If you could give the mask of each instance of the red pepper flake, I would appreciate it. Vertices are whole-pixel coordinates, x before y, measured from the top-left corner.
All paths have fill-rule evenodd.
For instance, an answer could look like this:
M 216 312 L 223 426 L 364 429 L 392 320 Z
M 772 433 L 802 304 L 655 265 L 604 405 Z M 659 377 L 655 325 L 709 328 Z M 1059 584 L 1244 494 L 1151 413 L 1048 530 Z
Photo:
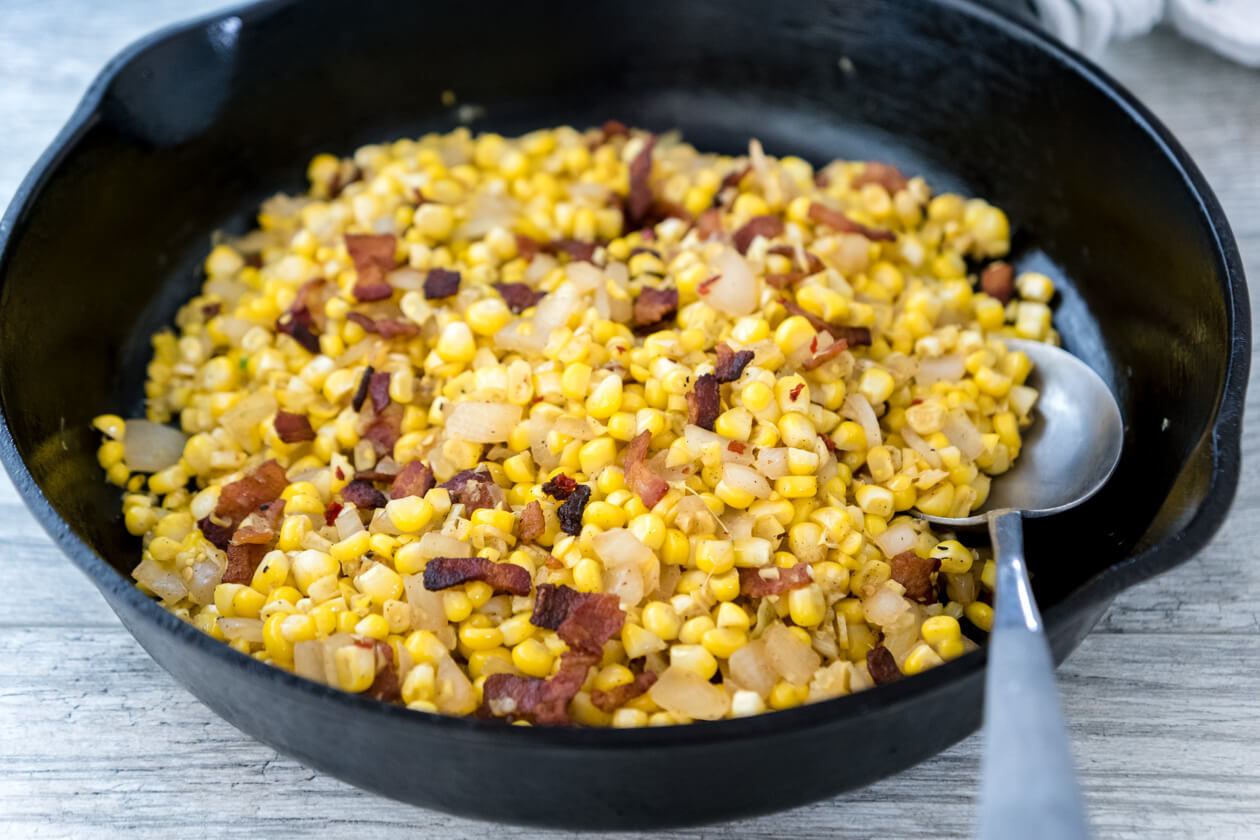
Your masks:
M 567 499 L 578 486 L 575 479 L 567 475 L 560 473 L 542 485 L 542 490 L 552 497 L 562 501 Z
M 293 444 L 313 440 L 316 436 L 308 418 L 304 415 L 282 411 L 278 411 L 273 422 L 277 435 L 285 444 Z
M 538 242 L 532 238 L 523 234 L 518 233 L 514 235 L 519 256 L 527 261 L 531 261 L 540 251 L 540 246 Z
M 406 464 L 393 480 L 390 490 L 390 499 L 396 499 L 411 496 L 418 496 L 423 497 L 434 485 L 435 480 L 431 469 L 419 460 L 415 460 Z
M 730 441 L 727 446 L 728 450 L 737 454 L 742 455 L 747 451 L 747 447 L 744 443 L 737 441 Z
M 716 360 L 714 375 L 719 382 L 724 383 L 738 380 L 747 366 L 753 359 L 755 355 L 754 351 L 748 350 L 734 351 L 724 342 L 719 342 L 715 348 Z
M 427 273 L 423 288 L 425 298 L 431 300 L 449 297 L 454 295 L 458 292 L 461 280 L 461 272 L 440 268 L 433 268 Z
M 616 687 L 608 691 L 596 690 L 591 692 L 592 705 L 609 714 L 627 702 L 645 693 L 654 685 L 658 678 L 656 674 L 650 671 L 646 671 L 636 675 L 633 681 Z
M 545 518 L 539 501 L 535 500 L 528 503 L 521 511 L 519 520 L 518 535 L 522 541 L 533 541 L 543 534 L 545 530 Z
M 368 391 L 374 411 L 378 413 L 382 412 L 390 403 L 389 387 L 391 376 L 390 372 L 375 372 L 370 377 L 368 385 Z
M 903 675 L 892 654 L 886 647 L 880 645 L 867 652 L 866 659 L 869 673 L 873 681 L 877 684 L 883 684 L 897 681 L 901 679 Z
M 374 367 L 370 365 L 365 368 L 351 401 L 351 406 L 356 413 L 361 410 L 368 396 L 369 388 L 372 376 L 375 372 Z
M 640 292 L 633 305 L 633 322 L 636 328 L 650 327 L 654 329 L 674 316 L 679 302 L 679 294 L 677 288 L 659 289 L 645 286 Z
M 794 401 L 798 398 L 800 394 L 804 387 L 804 383 L 799 383 L 791 390 L 790 395 L 790 399 Z
M 524 282 L 512 282 L 510 283 L 496 283 L 492 284 L 502 297 L 512 313 L 519 314 L 535 305 L 545 296 L 545 292 L 534 289 Z
M 327 506 L 324 513 L 324 517 L 326 525 L 330 526 L 334 525 L 337 518 L 340 514 L 344 506 L 338 502 L 330 502 Z
M 806 371 L 814 370 L 831 360 L 847 349 L 849 343 L 844 339 L 837 339 L 821 351 L 817 351 L 816 338 L 811 346 L 812 357 L 804 361 L 801 366 Z
M 697 378 L 691 392 L 686 395 L 688 410 L 688 423 L 696 425 L 712 432 L 716 420 L 721 411 L 720 392 L 720 386 L 717 378 L 712 374 L 704 374 Z
M 736 231 L 733 237 L 733 243 L 740 254 L 745 254 L 753 241 L 758 235 L 769 239 L 783 234 L 785 228 L 781 218 L 774 215 L 762 215 L 754 217 Z
M 891 577 L 905 588 L 906 597 L 918 602 L 926 604 L 936 602 L 936 593 L 932 577 L 940 568 L 941 562 L 939 558 L 932 557 L 922 558 L 912 549 L 893 556 L 889 561 L 892 570 Z
M 816 335 L 811 339 L 810 346 L 810 353 L 816 353 L 818 349 L 818 336 Z
M 652 163 L 652 154 L 656 141 L 655 135 L 648 135 L 642 148 L 629 165 L 629 188 L 624 207 L 625 224 L 626 230 L 635 230 L 643 227 L 652 208 L 653 196 L 650 186 L 650 178 Z
M 851 181 L 851 186 L 856 190 L 868 184 L 880 184 L 890 195 L 894 195 L 908 185 L 909 181 L 896 167 L 883 163 L 874 161 L 870 161 L 865 164 L 863 171 L 857 174 Z
M 1015 291 L 1013 268 L 1010 264 L 1002 261 L 996 261 L 986 266 L 982 271 L 980 277 L 980 285 L 983 292 L 1005 304 L 1011 300 Z
M 319 339 L 315 331 L 317 326 L 308 301 L 311 294 L 325 282 L 322 278 L 306 282 L 299 290 L 292 305 L 276 319 L 275 326 L 277 331 L 290 336 L 309 353 L 317 355 L 320 351 Z
M 401 427 L 404 410 L 402 406 L 396 403 L 391 403 L 381 412 L 377 413 L 364 431 L 363 439 L 372 443 L 378 456 L 392 453 L 393 448 L 401 434 Z
M 598 247 L 597 243 L 580 241 L 575 239 L 563 238 L 553 240 L 541 246 L 541 250 L 550 254 L 557 255 L 562 253 L 568 255 L 572 261 L 585 261 L 593 264 L 595 253 Z
M 823 271 L 825 267 L 821 259 L 812 253 L 805 252 L 806 264 L 801 267 L 803 277 Z M 795 261 L 799 261 L 799 249 L 793 245 L 777 245 L 768 249 L 768 253 L 788 257 Z
M 569 650 L 562 656 L 560 670 L 549 679 L 528 678 L 506 673 L 496 673 L 487 677 L 483 687 L 484 706 L 491 715 L 516 720 L 525 720 L 544 726 L 565 725 L 570 723 L 567 706 L 586 680 L 590 668 L 599 662 L 599 656 Z
M 475 510 L 485 508 L 494 508 L 497 504 L 501 491 L 494 483 L 489 473 L 465 469 L 440 485 L 449 492 L 453 500 L 465 505 L 465 515 L 469 515 Z
M 720 209 L 716 208 L 711 208 L 702 212 L 698 218 L 696 228 L 699 239 L 703 240 L 707 240 L 714 237 L 722 232 L 722 218 Z
M 347 484 L 341 491 L 341 496 L 344 502 L 354 504 L 358 510 L 369 510 L 384 507 L 387 502 L 385 495 L 375 488 L 368 481 L 357 479 Z
M 337 466 L 335 469 L 335 473 L 338 480 L 345 480 L 345 474 L 341 466 Z
M 853 221 L 842 213 L 817 202 L 811 202 L 808 212 L 808 217 L 812 220 L 840 232 L 859 234 L 872 241 L 896 241 L 896 234 L 890 231 L 872 228 Z
M 242 478 L 226 485 L 222 489 L 214 513 L 216 520 L 230 522 L 234 530 L 245 517 L 260 506 L 277 499 L 288 484 L 284 469 L 274 460 L 268 460 Z
M 378 667 L 376 675 L 372 683 L 366 691 L 366 695 L 385 702 L 395 702 L 401 698 L 401 685 L 392 647 L 389 643 L 375 639 L 372 646 L 376 656 Z
M 572 536 L 581 533 L 582 515 L 591 495 L 591 488 L 586 485 L 578 485 L 564 502 L 557 508 L 557 512 L 562 530 Z
M 872 336 L 869 328 L 848 326 L 831 323 L 809 312 L 793 302 L 781 297 L 780 302 L 790 314 L 804 317 L 817 331 L 829 333 L 835 341 L 844 340 L 848 346 L 869 346 L 872 341 Z
M 653 472 L 646 462 L 646 457 L 652 436 L 651 431 L 644 431 L 626 445 L 624 456 L 625 482 L 640 498 L 649 509 L 654 507 L 669 490 L 669 485 L 662 477 Z
M 357 276 L 353 294 L 360 301 L 374 301 L 389 298 L 393 293 L 393 288 L 385 279 L 385 275 L 394 268 L 397 240 L 393 234 L 345 234 L 344 239 L 347 250 L 354 264 Z
M 774 567 L 760 568 L 740 568 L 741 592 L 745 595 L 758 598 L 773 595 L 781 595 L 793 590 L 807 586 L 814 581 L 810 575 L 808 564 L 799 563 L 787 568 Z M 763 572 L 769 575 L 763 577 Z
M 438 591 L 474 580 L 487 582 L 496 592 L 507 592 L 513 595 L 524 596 L 529 594 L 532 584 L 530 573 L 522 567 L 509 562 L 497 563 L 485 557 L 466 557 L 458 558 L 436 557 L 429 560 L 424 569 L 423 576 L 424 589 L 431 591 Z
M 707 295 L 714 284 L 721 279 L 721 275 L 719 274 L 708 278 L 698 284 L 697 291 L 698 295 Z

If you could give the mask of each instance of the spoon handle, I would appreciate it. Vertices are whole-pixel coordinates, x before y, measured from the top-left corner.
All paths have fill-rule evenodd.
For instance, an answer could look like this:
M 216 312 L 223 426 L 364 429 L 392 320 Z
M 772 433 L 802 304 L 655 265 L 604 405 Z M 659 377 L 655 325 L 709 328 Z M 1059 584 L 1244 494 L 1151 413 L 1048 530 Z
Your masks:
M 982 780 L 977 837 L 981 840 L 1072 840 L 1091 837 L 1061 711 L 1050 653 L 1031 588 L 1024 559 L 1021 515 L 1016 511 L 1004 510 L 991 513 L 989 523 L 997 570 L 995 613 L 989 641 L 985 699 Z

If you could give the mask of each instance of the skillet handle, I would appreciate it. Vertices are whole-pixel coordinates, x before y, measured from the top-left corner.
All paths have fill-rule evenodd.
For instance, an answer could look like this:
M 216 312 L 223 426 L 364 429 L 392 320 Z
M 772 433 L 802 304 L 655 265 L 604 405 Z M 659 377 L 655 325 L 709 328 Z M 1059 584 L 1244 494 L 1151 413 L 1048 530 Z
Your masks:
M 980 807 L 976 837 L 980 840 L 1077 840 L 1091 837 L 1059 702 L 1052 661 L 1030 585 L 1024 560 L 1021 515 L 1010 510 L 991 513 L 989 522 L 997 569 L 996 599 L 994 621 L 988 646 Z

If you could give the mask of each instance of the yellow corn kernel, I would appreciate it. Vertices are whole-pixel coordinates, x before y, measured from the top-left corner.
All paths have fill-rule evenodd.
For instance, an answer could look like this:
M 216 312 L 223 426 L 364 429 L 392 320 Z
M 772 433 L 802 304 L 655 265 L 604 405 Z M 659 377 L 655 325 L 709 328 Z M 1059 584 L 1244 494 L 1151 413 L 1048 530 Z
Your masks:
M 480 622 L 475 622 L 471 619 L 461 624 L 458 634 L 461 644 L 473 651 L 486 651 L 500 646 L 503 642 L 502 634 L 498 627 L 480 626 Z
M 722 539 L 723 540 L 703 540 L 696 545 L 695 556 L 696 567 L 702 571 L 712 574 L 722 574 L 734 568 L 734 550 L 730 541 Z
M 388 623 L 383 616 L 373 613 L 362 618 L 355 626 L 354 632 L 359 635 L 367 636 L 374 639 L 383 640 L 388 636 L 390 631 Z
M 358 693 L 368 690 L 375 678 L 375 652 L 373 648 L 356 645 L 346 645 L 337 649 L 334 657 L 339 688 L 349 692 Z
M 941 561 L 940 572 L 950 574 L 963 574 L 971 570 L 973 562 L 973 556 L 970 550 L 956 540 L 947 540 L 939 543 L 934 547 L 931 556 Z
M 706 650 L 715 657 L 721 659 L 727 659 L 736 651 L 746 645 L 748 640 L 746 630 L 736 627 L 717 627 L 705 632 L 702 637 L 701 643 Z
M 603 592 L 603 568 L 599 561 L 592 558 L 582 558 L 573 568 L 574 586 L 578 591 L 592 593 Z
M 356 576 L 354 582 L 357 589 L 370 597 L 373 602 L 379 605 L 384 603 L 388 600 L 395 600 L 401 596 L 403 589 L 402 579 L 399 574 L 385 565 L 378 563 L 370 567 Z
M 424 498 L 415 496 L 409 496 L 390 500 L 386 505 L 385 510 L 391 522 L 401 531 L 405 533 L 412 533 L 420 531 L 433 520 L 435 512 L 432 504 Z
M 991 631 L 993 620 L 993 611 L 992 607 L 985 603 L 980 601 L 975 601 L 965 607 L 964 613 L 968 620 L 979 629 L 986 632 Z
M 331 554 L 311 549 L 299 553 L 292 561 L 292 573 L 298 589 L 303 593 L 307 592 L 313 582 L 328 575 L 336 574 L 339 570 L 339 563 Z M 364 542 L 368 541 L 367 536 L 364 532 Z
M 930 489 L 919 495 L 916 505 L 921 512 L 929 515 L 946 517 L 951 515 L 954 498 L 954 485 L 946 481 L 942 481 Z
M 621 377 L 614 374 L 605 377 L 591 392 L 585 403 L 587 413 L 592 417 L 602 420 L 608 419 L 620 410 L 623 399 L 623 383 Z
M 741 400 L 745 408 L 750 412 L 759 415 L 766 411 L 774 402 L 774 392 L 765 384 L 759 381 L 754 381 L 747 385 L 741 393 Z
M 943 660 L 948 661 L 957 658 L 963 654 L 966 649 L 962 638 L 952 638 L 941 641 L 933 647 Z
M 902 671 L 909 676 L 920 673 L 943 663 L 942 658 L 928 644 L 920 643 L 907 654 L 902 666 Z
M 582 472 L 592 477 L 606 467 L 612 465 L 616 458 L 617 449 L 616 443 L 611 437 L 602 436 L 587 442 L 581 446 L 578 454 L 579 462 Z
M 662 640 L 669 641 L 678 638 L 682 625 L 681 619 L 671 603 L 659 601 L 650 601 L 642 608 L 641 619 L 643 627 Z
M 670 666 L 690 671 L 697 674 L 707 681 L 717 673 L 718 664 L 715 658 L 706 648 L 699 644 L 675 644 L 670 649 Z
M 530 638 L 521 642 L 512 648 L 512 661 L 516 668 L 526 675 L 541 678 L 547 677 L 550 673 L 554 659 L 554 655 L 544 643 L 535 638 Z
M 675 528 L 671 528 L 667 530 L 664 542 L 661 548 L 661 560 L 666 563 L 678 565 L 686 565 L 689 561 L 691 548 L 689 540 L 683 532 Z
M 859 485 L 854 492 L 857 503 L 864 513 L 887 519 L 893 515 L 895 507 L 892 492 L 885 488 L 875 485 Z
M 409 704 L 424 701 L 431 701 L 436 695 L 436 670 L 433 664 L 425 662 L 417 665 L 410 670 L 403 682 L 401 689 L 402 699 Z
M 449 622 L 458 623 L 467 619 L 474 609 L 474 605 L 465 592 L 454 590 L 448 590 L 442 593 L 444 614 Z
M 921 626 L 921 635 L 928 644 L 935 646 L 944 641 L 961 638 L 961 632 L 960 625 L 956 619 L 947 615 L 937 615 L 924 620 Z
M 783 497 L 788 499 L 809 498 L 817 495 L 817 480 L 815 476 L 787 476 L 776 479 L 773 488 Z
M 867 449 L 867 442 L 864 430 L 861 425 L 853 421 L 844 421 L 832 432 L 831 436 L 838 449 L 844 451 L 860 451 Z
M 773 709 L 780 710 L 792 708 L 803 704 L 808 698 L 808 686 L 795 686 L 785 681 L 780 681 L 773 686 L 768 699 L 769 706 Z
M 684 622 L 678 635 L 678 640 L 685 644 L 699 644 L 705 632 L 715 627 L 714 621 L 708 615 L 700 615 Z
M 263 635 L 264 649 L 272 660 L 282 663 L 291 663 L 293 656 L 293 643 L 284 637 L 281 631 L 282 623 L 287 615 L 277 612 L 269 616 L 265 621 L 263 627 Z
M 792 590 L 789 594 L 788 599 L 789 613 L 794 623 L 802 627 L 813 627 L 818 625 L 824 620 L 826 609 L 826 602 L 822 591 L 817 583 L 812 583 L 808 586 Z
M 353 535 L 332 545 L 329 552 L 333 559 L 339 562 L 350 562 L 363 556 L 370 549 L 370 534 L 366 531 L 359 531 Z
M 708 589 L 711 595 L 719 601 L 726 602 L 735 600 L 740 595 L 740 578 L 737 569 L 732 569 L 724 573 L 712 575 L 708 581 Z
M 586 398 L 592 371 L 590 366 L 582 362 L 577 362 L 566 367 L 561 377 L 561 387 L 565 397 L 574 400 L 582 400 Z

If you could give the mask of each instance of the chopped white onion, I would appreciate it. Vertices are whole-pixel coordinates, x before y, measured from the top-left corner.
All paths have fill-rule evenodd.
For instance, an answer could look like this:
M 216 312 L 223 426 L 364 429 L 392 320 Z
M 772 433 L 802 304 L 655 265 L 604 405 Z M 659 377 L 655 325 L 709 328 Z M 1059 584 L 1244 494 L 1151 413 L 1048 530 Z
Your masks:
M 521 420 L 522 410 L 520 406 L 504 403 L 472 402 L 464 402 L 456 405 L 446 422 L 447 432 L 452 438 L 475 443 L 493 443 L 505 441 Z
M 949 413 L 942 427 L 942 431 L 954 446 L 958 447 L 961 452 L 968 457 L 974 459 L 984 452 L 984 446 L 981 434 L 962 409 L 954 409 Z
M 249 452 L 256 451 L 261 442 L 258 431 L 259 424 L 275 414 L 278 408 L 275 396 L 269 388 L 256 391 L 243 399 L 223 414 L 220 421 L 222 426 L 229 432 L 240 446 Z
M 141 419 L 126 420 L 124 431 L 124 457 L 127 467 L 133 471 L 146 472 L 156 472 L 167 468 L 177 463 L 182 456 L 187 437 L 184 433 L 171 427 Z
M 756 467 L 763 475 L 772 480 L 789 475 L 788 450 L 784 447 L 768 447 L 757 450 Z
M 733 489 L 749 493 L 760 500 L 770 497 L 771 487 L 766 478 L 756 471 L 746 466 L 727 462 L 723 468 L 722 477 L 726 484 Z
M 423 586 L 423 574 L 405 575 L 403 579 L 407 602 L 411 611 L 411 628 L 417 630 L 437 631 L 448 624 L 444 610 L 442 593 L 429 591 Z
M 665 710 L 699 720 L 716 720 L 722 718 L 730 708 L 730 697 L 722 688 L 711 683 L 692 670 L 669 666 L 649 691 L 650 698 Z
M 866 397 L 858 392 L 846 396 L 843 406 L 842 413 L 862 426 L 865 436 L 868 449 L 882 444 L 882 434 L 874 411 Z
M 178 573 L 164 567 L 150 558 L 145 558 L 133 571 L 131 576 L 167 603 L 173 603 L 183 598 L 187 593 L 186 586 Z
M 338 539 L 343 541 L 364 530 L 357 508 L 346 506 L 339 512 L 334 522 L 338 533 Z
M 718 273 L 717 279 L 707 285 L 703 300 L 718 311 L 731 316 L 741 316 L 750 314 L 757 310 L 760 296 L 758 282 L 747 262 L 737 251 L 727 248 L 714 260 L 714 268 Z
M 470 544 L 452 536 L 434 531 L 429 531 L 422 535 L 419 544 L 421 553 L 427 560 L 436 557 L 471 557 L 472 549 Z
M 862 605 L 865 616 L 871 623 L 881 627 L 889 627 L 894 625 L 898 618 L 910 608 L 910 602 L 897 592 L 886 586 L 879 586 L 873 595 L 863 600 Z
M 942 462 L 935 448 L 922 439 L 907 423 L 900 431 L 904 440 L 934 468 L 939 468 Z
M 909 523 L 903 522 L 888 528 L 883 534 L 873 539 L 887 557 L 892 557 L 913 548 L 917 540 L 918 534 L 914 527 Z
M 404 266 L 389 272 L 386 276 L 386 281 L 395 288 L 407 291 L 419 291 L 423 290 L 426 274 L 410 267 Z
M 730 676 L 739 686 L 755 692 L 764 698 L 768 696 L 778 678 L 777 673 L 770 663 L 765 650 L 766 644 L 763 639 L 757 639 L 736 650 L 729 658 Z
M 214 589 L 221 582 L 224 567 L 210 559 L 204 559 L 193 565 L 190 579 L 187 584 L 188 593 L 194 602 L 203 605 L 211 604 L 214 600 Z
M 821 663 L 821 659 L 808 643 L 804 642 L 780 622 L 768 627 L 762 637 L 766 646 L 766 656 L 771 665 L 782 678 L 795 685 L 806 685 Z
M 263 643 L 263 623 L 260 619 L 233 617 L 219 617 L 217 622 L 220 629 L 229 641 L 242 640 L 253 643 Z
M 964 357 L 960 354 L 954 354 L 933 358 L 924 358 L 919 361 L 918 369 L 914 376 L 916 383 L 922 385 L 930 385 L 939 381 L 956 381 L 961 379 L 966 373 Z
M 592 546 L 606 570 L 604 580 L 605 591 L 617 595 L 624 608 L 638 604 L 645 594 L 652 592 L 660 585 L 660 565 L 655 553 L 637 538 L 629 529 L 615 528 L 596 535 L 592 541 Z
M 327 683 L 327 678 L 324 666 L 324 646 L 322 640 L 310 640 L 294 643 L 294 670 L 298 675 L 319 683 Z M 225 619 L 219 619 L 221 623 Z

